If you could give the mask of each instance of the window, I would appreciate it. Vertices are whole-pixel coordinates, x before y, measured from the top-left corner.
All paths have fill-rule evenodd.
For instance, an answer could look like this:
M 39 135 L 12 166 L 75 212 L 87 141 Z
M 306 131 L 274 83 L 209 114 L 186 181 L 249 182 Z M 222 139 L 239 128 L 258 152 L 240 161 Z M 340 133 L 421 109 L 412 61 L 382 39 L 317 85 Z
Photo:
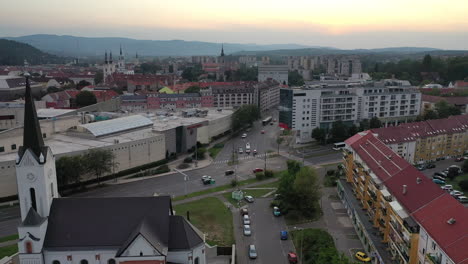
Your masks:
M 194 261 L 194 264 L 199 264 L 199 257 L 196 257 Z
M 432 249 L 435 250 L 436 249 L 436 245 L 435 242 L 432 242 Z
M 31 205 L 34 209 L 35 210 L 37 211 L 36 199 L 35 190 L 34 188 L 30 188 L 30 195 Z
M 16 144 L 12 144 L 14 145 L 11 145 L 11 150 L 16 150 L 17 147 Z
M 107 263 L 110 264 L 116 264 L 116 263 L 115 259 L 109 259 Z
M 88 264 L 88 261 L 86 259 L 82 259 L 80 262 L 80 264 Z
M 30 254 L 34 252 L 33 251 L 32 242 L 30 241 L 26 241 L 25 244 L 26 253 Z
M 1 147 L 0 148 L 0 152 L 4 152 L 5 150 L 3 146 Z
M 56 260 L 55 260 L 51 263 L 54 264 L 60 264 L 60 261 Z
M 46 138 L 46 133 L 43 133 L 43 138 Z

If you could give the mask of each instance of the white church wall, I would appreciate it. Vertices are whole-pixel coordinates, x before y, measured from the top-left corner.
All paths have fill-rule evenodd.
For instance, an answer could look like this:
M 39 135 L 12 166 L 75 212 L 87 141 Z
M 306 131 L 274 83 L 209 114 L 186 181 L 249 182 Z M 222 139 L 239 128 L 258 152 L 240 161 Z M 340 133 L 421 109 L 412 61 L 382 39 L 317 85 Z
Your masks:
M 46 220 L 39 226 L 28 227 L 20 226 L 18 228 L 18 233 L 19 239 L 23 240 L 18 242 L 18 251 L 20 254 L 25 253 L 27 253 L 27 243 L 31 243 L 32 247 L 32 252 L 35 253 L 40 253 L 42 250 L 43 245 L 46 232 L 48 223 L 48 220 Z M 38 242 L 34 240 L 29 237 L 29 233 L 30 234 L 36 238 L 39 238 Z
M 161 255 L 161 253 L 156 250 L 143 236 L 139 235 L 128 247 L 121 255 L 122 257 L 139 256 L 150 256 Z
M 167 261 L 173 263 L 192 263 L 194 262 L 189 262 L 189 256 L 191 256 L 191 251 L 172 251 L 174 252 L 170 252 L 167 257 Z
M 54 251 L 44 250 L 44 264 L 53 264 L 54 261 L 58 261 L 62 264 L 81 264 L 81 260 L 87 260 L 89 264 L 107 264 L 110 259 L 114 259 L 117 252 L 117 250 L 102 250 L 96 249 L 98 250 L 82 251 L 71 251 L 67 250 L 59 251 Z

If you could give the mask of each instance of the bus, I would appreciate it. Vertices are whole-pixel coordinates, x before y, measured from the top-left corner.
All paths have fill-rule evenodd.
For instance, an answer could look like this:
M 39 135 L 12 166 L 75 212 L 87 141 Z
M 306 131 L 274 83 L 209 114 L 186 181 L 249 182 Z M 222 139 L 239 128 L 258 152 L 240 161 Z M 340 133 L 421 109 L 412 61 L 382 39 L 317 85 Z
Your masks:
M 262 121 L 263 126 L 265 126 L 269 124 L 272 120 L 272 117 L 270 116 L 268 117 L 263 120 Z
M 339 143 L 334 143 L 333 150 L 337 150 L 337 151 L 342 149 L 346 146 L 345 142 L 337 142 Z

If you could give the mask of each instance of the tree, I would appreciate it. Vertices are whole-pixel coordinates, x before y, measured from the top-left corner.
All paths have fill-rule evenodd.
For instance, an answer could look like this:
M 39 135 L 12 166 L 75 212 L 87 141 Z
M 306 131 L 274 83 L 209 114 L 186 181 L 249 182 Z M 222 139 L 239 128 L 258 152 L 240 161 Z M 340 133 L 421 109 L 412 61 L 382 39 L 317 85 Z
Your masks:
M 451 115 L 459 115 L 462 113 L 461 112 L 458 108 L 444 100 L 441 100 L 435 104 L 435 109 L 437 112 L 439 118 L 446 118 L 450 116 Z
M 90 149 L 84 156 L 83 164 L 85 164 L 85 168 L 87 172 L 93 173 L 96 177 L 98 184 L 100 184 L 100 178 L 103 174 L 111 172 L 115 167 L 117 165 L 114 161 L 115 157 L 114 153 L 110 150 L 98 149 Z
M 252 123 L 260 118 L 260 109 L 255 105 L 242 105 L 241 107 L 236 110 L 233 114 L 231 118 L 232 126 L 233 131 L 237 131 L 242 128 L 246 125 L 251 125 Z
M 362 119 L 364 120 L 360 121 L 359 127 L 359 131 L 365 131 L 370 129 L 370 124 L 368 119 Z
M 427 110 L 426 110 L 423 115 L 423 119 L 426 120 L 437 119 L 438 117 L 438 116 L 437 112 L 431 109 Z
M 349 127 L 347 133 L 348 133 L 348 137 L 350 137 L 358 133 L 359 131 L 357 126 L 353 124 L 353 125 Z
M 317 203 L 320 198 L 320 186 L 318 177 L 316 171 L 310 167 L 305 166 L 300 169 L 295 178 L 293 187 L 294 193 L 291 200 L 293 203 L 291 204 L 293 208 L 297 211 L 301 212 L 304 216 L 312 216 L 320 208 L 317 208 L 318 203 Z
M 190 81 L 197 81 L 200 75 L 204 73 L 204 72 L 202 69 L 202 68 L 201 64 L 197 64 L 192 67 L 186 67 L 182 73 L 182 77 L 187 80 Z
M 468 180 L 463 180 L 459 182 L 459 186 L 462 191 L 467 192 L 468 190 Z
M 299 171 L 302 166 L 301 163 L 295 160 L 287 160 L 287 167 L 288 173 L 295 176 L 298 171 Z
M 79 90 L 84 87 L 91 85 L 92 84 L 84 80 L 81 80 L 76 86 L 77 89 Z
M 304 81 L 302 75 L 296 70 L 294 71 L 289 71 L 288 76 L 288 82 L 290 86 L 300 86 L 304 85 Z
M 431 72 L 432 70 L 432 57 L 428 54 L 426 55 L 425 55 L 423 59 L 422 66 L 423 71 L 427 72 Z
M 200 87 L 198 86 L 191 86 L 187 88 L 184 92 L 185 93 L 199 93 L 200 91 Z
M 330 131 L 331 139 L 334 142 L 340 142 L 344 141 L 347 137 L 347 131 L 345 124 L 340 120 L 333 122 L 332 127 Z
M 375 116 L 373 117 L 372 117 L 369 123 L 369 125 L 370 129 L 377 128 L 383 127 L 382 126 L 382 122 L 378 119 L 379 118 Z
M 318 142 L 321 144 L 325 144 L 326 142 L 326 131 L 324 129 L 317 127 L 316 128 L 312 130 L 312 138 L 313 138 Z
M 56 169 L 58 184 L 59 187 L 64 186 L 73 183 L 79 183 L 81 179 L 81 176 L 85 171 L 83 159 L 83 156 L 80 155 L 76 156 L 64 156 L 56 161 Z
M 76 95 L 76 103 L 78 107 L 84 107 L 89 105 L 96 104 L 97 102 L 96 96 L 92 92 L 88 91 L 82 91 Z
M 101 71 L 97 71 L 94 78 L 94 83 L 96 84 L 100 84 L 103 80 L 103 72 Z
M 464 173 L 468 173 L 468 160 L 465 160 L 462 166 L 462 170 Z

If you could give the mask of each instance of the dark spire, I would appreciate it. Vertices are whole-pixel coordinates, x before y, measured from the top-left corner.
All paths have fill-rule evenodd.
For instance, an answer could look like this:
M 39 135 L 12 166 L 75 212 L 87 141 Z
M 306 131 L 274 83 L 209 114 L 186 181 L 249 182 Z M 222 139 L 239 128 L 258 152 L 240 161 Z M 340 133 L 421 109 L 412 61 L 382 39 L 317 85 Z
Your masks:
M 105 63 L 106 65 L 108 61 L 107 58 L 107 51 L 105 51 Z
M 27 74 L 26 79 L 25 104 L 24 117 L 23 147 L 22 147 L 24 151 L 30 148 L 38 158 L 40 157 L 44 144 L 35 106 L 31 91 L 29 80 L 29 76 Z
M 112 51 L 110 51 L 110 57 L 109 62 L 112 63 Z
M 224 56 L 224 52 L 223 43 L 222 45 L 221 56 Z
M 122 47 L 120 43 L 120 56 L 122 56 Z
M 138 60 L 138 53 L 136 51 L 136 57 Z

